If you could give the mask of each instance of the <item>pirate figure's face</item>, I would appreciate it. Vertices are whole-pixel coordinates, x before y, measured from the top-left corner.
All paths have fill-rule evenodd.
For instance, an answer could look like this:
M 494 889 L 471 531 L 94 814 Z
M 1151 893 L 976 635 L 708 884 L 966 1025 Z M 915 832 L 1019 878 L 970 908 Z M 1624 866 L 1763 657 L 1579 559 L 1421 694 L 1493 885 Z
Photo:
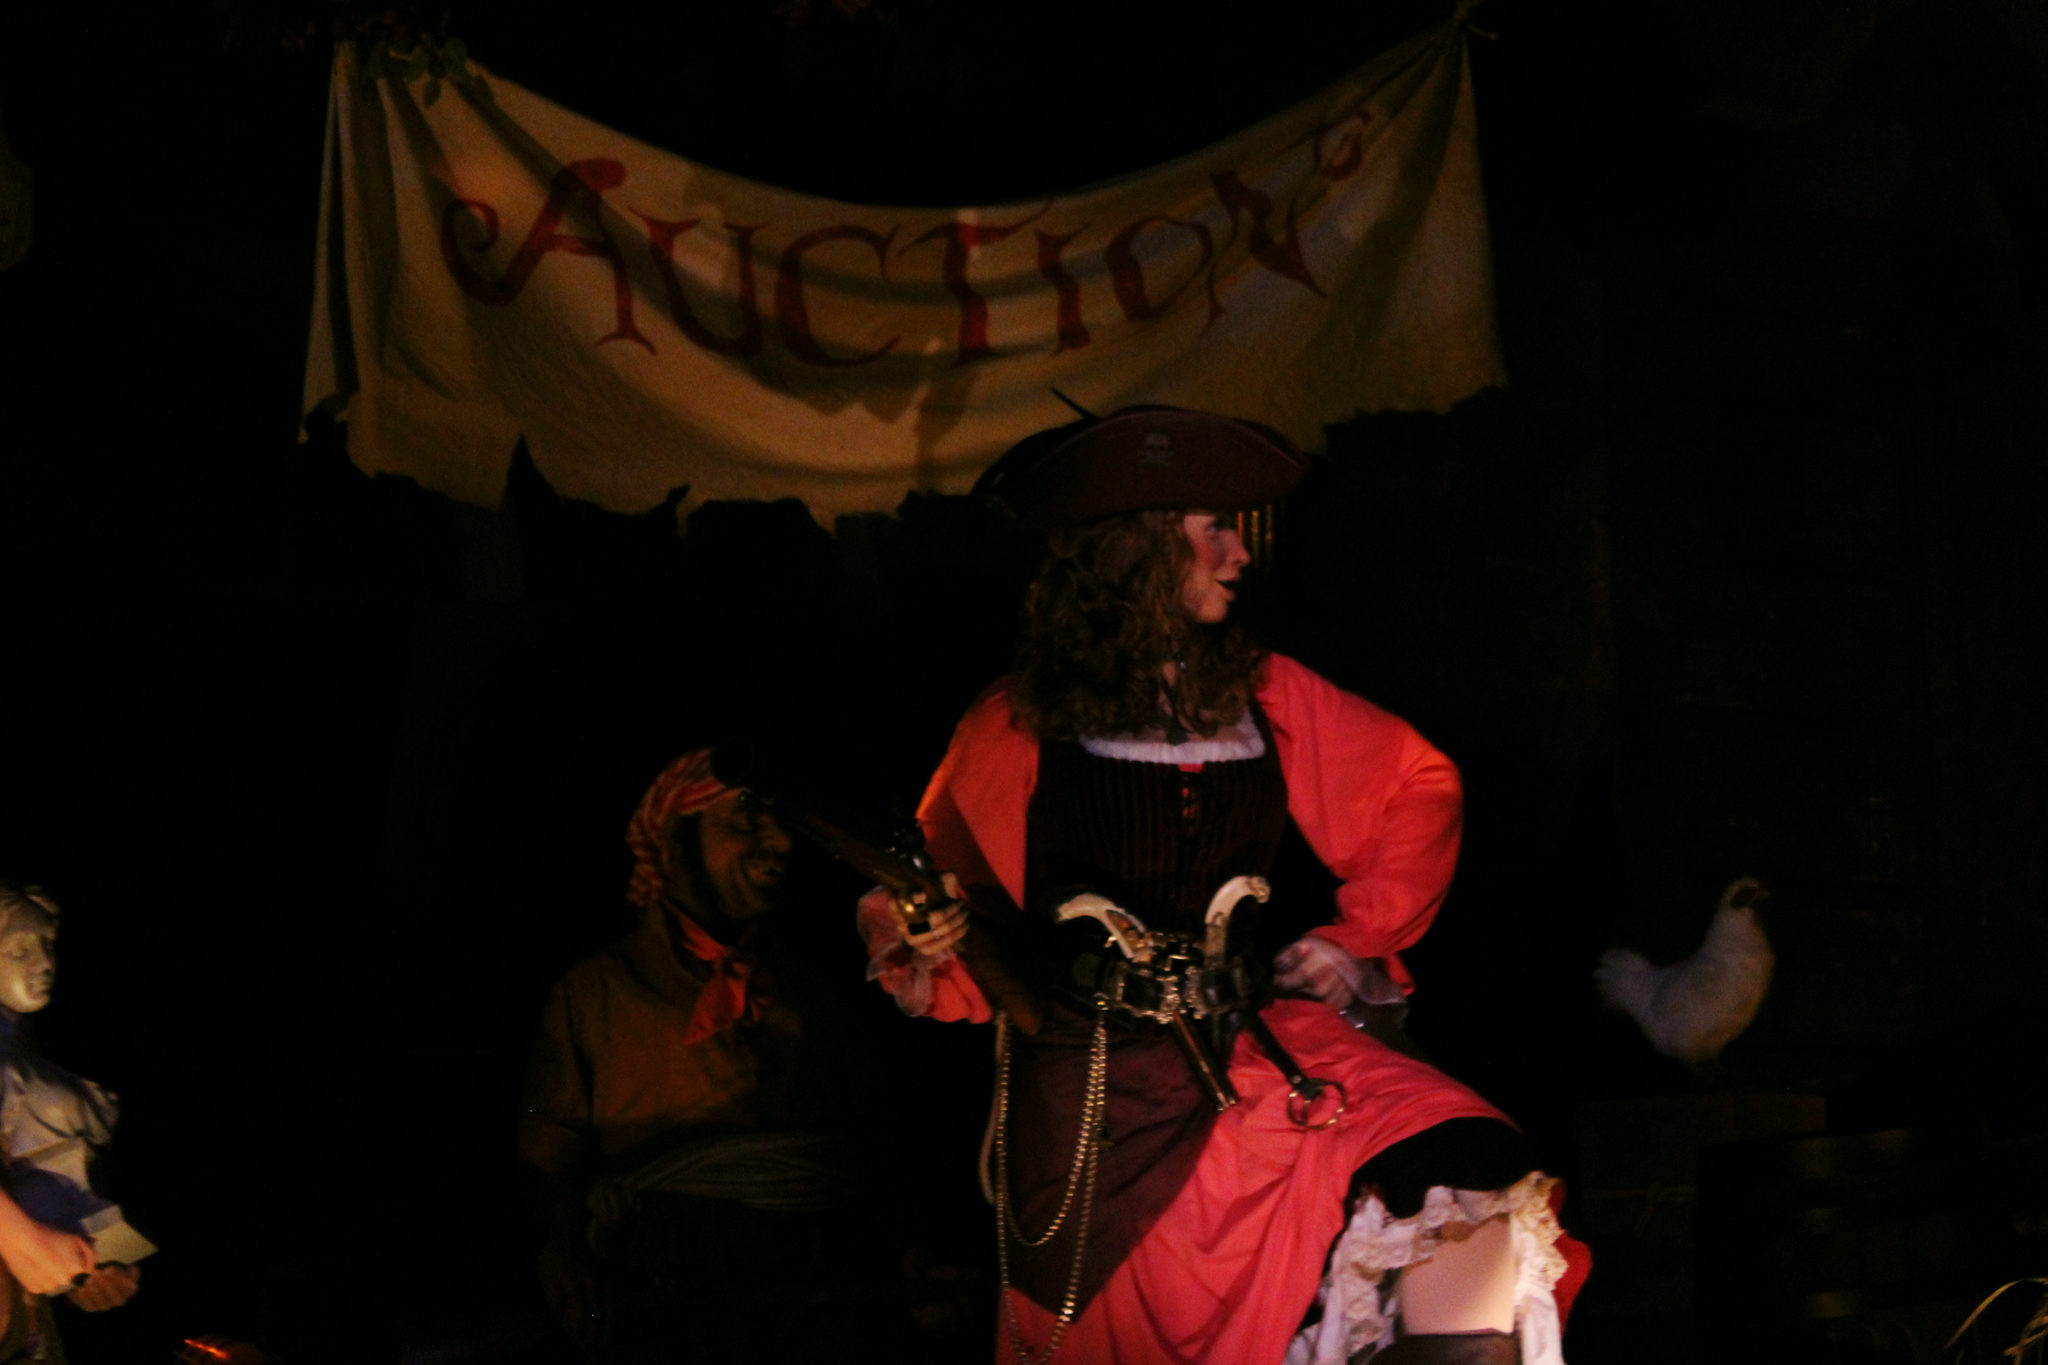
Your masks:
M 684 907 L 709 928 L 741 924 L 771 911 L 780 903 L 792 842 L 772 811 L 752 800 L 747 792 L 735 790 L 723 793 L 695 817 L 678 817 L 671 826 L 669 887 L 683 889 Z

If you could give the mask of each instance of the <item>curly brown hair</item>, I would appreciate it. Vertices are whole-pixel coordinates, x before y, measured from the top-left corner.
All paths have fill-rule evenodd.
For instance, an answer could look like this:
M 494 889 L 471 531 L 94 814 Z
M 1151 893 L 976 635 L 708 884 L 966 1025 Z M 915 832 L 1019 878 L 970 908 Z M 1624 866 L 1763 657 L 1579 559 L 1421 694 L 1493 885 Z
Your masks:
M 1210 627 L 1190 620 L 1182 601 L 1184 579 L 1195 558 L 1178 509 L 1125 513 L 1054 532 L 1049 556 L 1028 591 L 1013 697 L 1013 714 L 1024 729 L 1045 740 L 1140 732 L 1173 720 L 1190 733 L 1208 736 L 1241 719 L 1266 652 L 1234 621 Z M 1181 660 L 1171 685 L 1164 678 L 1166 664 Z

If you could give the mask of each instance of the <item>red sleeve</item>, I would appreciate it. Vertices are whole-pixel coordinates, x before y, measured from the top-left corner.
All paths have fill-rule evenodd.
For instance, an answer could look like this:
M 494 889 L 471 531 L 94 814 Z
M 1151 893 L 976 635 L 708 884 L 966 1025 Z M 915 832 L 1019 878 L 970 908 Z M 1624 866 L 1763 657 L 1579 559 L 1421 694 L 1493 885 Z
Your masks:
M 1336 922 L 1313 931 L 1358 957 L 1386 959 L 1390 976 L 1407 988 L 1413 983 L 1396 954 L 1420 939 L 1440 907 L 1455 867 L 1461 829 L 1461 792 L 1456 766 L 1399 718 L 1339 688 L 1292 660 L 1275 654 L 1270 660 L 1258 694 L 1274 731 L 1289 792 L 1289 809 L 1314 851 L 1339 879 Z
M 980 910 L 1002 915 L 1016 912 L 1023 899 L 1025 816 L 1036 775 L 1037 742 L 1013 725 L 1009 705 L 1008 679 L 993 684 L 972 705 L 956 729 L 951 744 L 920 805 L 919 816 L 935 864 L 959 877 Z
M 974 914 L 1014 915 L 1022 898 L 1025 814 L 1036 771 L 1036 743 L 1011 724 L 1006 681 L 1000 681 L 982 694 L 963 717 L 920 805 L 919 818 L 935 865 L 959 878 Z M 916 1011 L 938 1019 L 986 1022 L 993 1011 L 976 982 L 955 958 L 928 969 L 873 930 L 867 930 L 873 973 L 909 1009 L 913 1000 L 924 1006 Z M 879 927 L 881 915 L 864 909 L 864 922 Z M 925 975 L 927 987 L 912 978 Z

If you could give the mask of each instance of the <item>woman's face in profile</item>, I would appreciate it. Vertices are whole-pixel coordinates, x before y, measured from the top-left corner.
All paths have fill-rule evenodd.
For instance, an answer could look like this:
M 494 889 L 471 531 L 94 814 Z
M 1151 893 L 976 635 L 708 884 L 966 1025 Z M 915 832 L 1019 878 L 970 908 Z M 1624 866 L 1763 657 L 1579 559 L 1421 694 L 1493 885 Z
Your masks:
M 13 909 L 0 929 L 0 1005 L 17 1013 L 34 1013 L 49 1004 L 54 977 L 56 925 L 47 913 L 32 904 Z
M 1214 512 L 1192 511 L 1183 516 L 1182 528 L 1194 552 L 1183 582 L 1182 605 L 1192 619 L 1203 624 L 1218 624 L 1226 618 L 1236 593 L 1231 587 L 1249 560 L 1233 518 L 1220 519 Z

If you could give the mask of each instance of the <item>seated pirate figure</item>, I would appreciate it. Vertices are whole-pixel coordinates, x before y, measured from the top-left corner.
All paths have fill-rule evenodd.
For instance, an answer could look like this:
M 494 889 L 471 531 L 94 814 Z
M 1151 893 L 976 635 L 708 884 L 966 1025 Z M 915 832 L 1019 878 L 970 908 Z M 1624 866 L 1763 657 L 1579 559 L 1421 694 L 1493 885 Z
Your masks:
M 49 1004 L 54 978 L 58 906 L 38 887 L 0 879 L 0 1157 L 6 1165 L 0 1176 L 0 1282 L 0 1365 L 65 1359 L 46 1296 L 61 1294 L 85 1311 L 101 1311 L 123 1305 L 138 1289 L 137 1262 L 155 1250 L 125 1223 L 118 1207 L 96 1193 L 89 1170 L 106 1151 L 118 1113 L 113 1095 L 51 1062 L 33 1044 L 25 1018 Z
M 574 967 L 549 994 L 529 1072 L 517 1149 L 546 1184 L 549 1226 L 541 1263 L 544 1291 L 575 1342 L 592 1361 L 796 1359 L 799 1352 L 825 1349 L 840 1326 L 817 1300 L 821 1285 L 844 1282 L 849 1220 L 842 1211 L 855 1188 L 854 1163 L 844 1129 L 854 1071 L 841 1051 L 846 1032 L 827 1023 L 826 993 L 784 946 L 776 922 L 791 851 L 790 839 L 770 811 L 713 777 L 709 749 L 676 759 L 645 794 L 626 831 L 635 864 L 626 897 L 641 917 L 636 930 Z

